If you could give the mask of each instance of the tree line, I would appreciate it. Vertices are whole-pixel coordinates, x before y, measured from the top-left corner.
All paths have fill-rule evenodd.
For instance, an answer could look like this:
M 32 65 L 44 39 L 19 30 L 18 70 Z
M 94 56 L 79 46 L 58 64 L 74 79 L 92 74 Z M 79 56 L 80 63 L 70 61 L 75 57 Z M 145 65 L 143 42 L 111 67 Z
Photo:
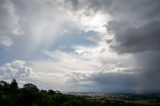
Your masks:
M 7 83 L 6 81 L 0 81 L 0 106 L 145 106 L 145 105 L 138 105 L 131 103 L 127 103 L 122 101 L 118 101 L 106 100 L 100 101 L 93 99 L 89 99 L 84 96 L 78 96 L 63 94 L 59 91 L 49 90 L 41 90 L 35 85 L 31 83 L 24 84 L 22 88 L 19 87 L 17 82 L 14 78 L 11 83 Z M 146 106 L 149 106 L 147 104 Z

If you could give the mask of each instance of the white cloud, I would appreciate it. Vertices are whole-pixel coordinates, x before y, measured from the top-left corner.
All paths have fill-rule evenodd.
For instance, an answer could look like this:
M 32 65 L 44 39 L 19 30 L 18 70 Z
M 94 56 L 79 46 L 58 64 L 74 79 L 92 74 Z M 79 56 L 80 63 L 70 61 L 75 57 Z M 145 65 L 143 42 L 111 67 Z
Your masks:
M 139 70 L 140 69 L 136 69 L 133 58 L 130 55 L 126 56 L 120 56 L 113 52 L 109 50 L 104 40 L 101 40 L 101 44 L 100 42 L 95 46 L 83 46 L 77 45 L 73 46 L 73 47 L 75 51 L 70 53 L 62 51 L 56 50 L 58 51 L 43 51 L 43 52 L 48 58 L 48 60 L 46 59 L 34 61 L 31 61 L 33 70 L 34 70 L 34 73 L 30 75 L 30 78 L 37 80 L 46 84 L 50 87 L 55 89 L 59 89 L 63 91 L 65 91 L 69 89 L 71 90 L 72 86 L 76 86 L 78 91 L 86 89 L 90 89 L 86 87 L 90 85 L 94 87 L 96 80 L 91 79 L 92 75 L 94 76 L 97 73 L 103 72 L 104 74 L 108 73 L 114 76 L 115 78 L 114 74 L 119 75 L 126 75 L 136 74 Z M 128 63 L 128 62 L 132 63 L 132 65 Z
M 75 19 L 73 18 L 75 20 L 73 20 L 81 30 L 88 31 L 93 31 L 101 33 L 105 34 L 104 33 L 106 32 L 106 28 L 104 27 L 104 23 L 108 22 L 110 19 L 111 21 L 111 19 L 108 14 L 103 14 L 99 12 L 95 13 L 94 13 L 91 15 L 86 15 L 84 12 L 87 10 L 80 10 L 82 11 L 78 11 L 75 15 L 76 16 Z
M 5 47 L 9 47 L 13 45 L 13 42 L 11 38 L 7 36 L 0 36 L 0 45 L 4 46 Z
M 5 79 L 14 78 L 24 77 L 28 77 L 30 73 L 32 70 L 30 67 L 25 66 L 25 61 L 20 60 L 16 60 L 10 63 L 6 63 L 5 65 L 1 66 L 0 67 L 0 74 L 1 72 L 0 77 Z
M 23 34 L 23 35 L 27 37 L 29 42 L 27 46 L 28 51 L 33 51 L 38 49 L 39 48 L 45 48 L 43 49 L 50 48 L 52 44 L 53 46 L 56 41 L 56 40 L 63 37 L 64 36 L 66 36 L 65 33 L 68 32 L 73 29 L 77 29 L 81 31 L 94 31 L 104 33 L 106 28 L 102 25 L 108 21 L 109 21 L 109 17 L 107 14 L 97 13 L 93 13 L 90 15 L 86 15 L 85 10 L 83 9 L 79 11 L 74 12 L 63 5 L 62 4 L 63 1 L 57 1 L 39 0 L 16 1 L 16 0 L 13 3 L 16 8 L 16 12 L 19 18 L 18 20 L 20 23 L 20 29 L 22 30 Z M 70 34 L 73 35 L 75 34 Z
M 0 9 L 0 18 L 1 16 L 0 24 L 1 22 L 0 27 L 0 35 L 3 34 L 7 34 L 20 35 L 21 33 L 19 23 L 19 18 L 16 14 L 15 12 L 16 10 L 13 3 L 9 0 L 1 0 Z
M 111 81 L 115 79 L 118 84 L 118 80 L 122 80 L 124 75 L 124 80 L 123 85 L 130 76 L 133 81 L 132 75 L 135 76 L 137 72 L 143 70 L 143 69 L 136 68 L 143 65 L 138 66 L 135 57 L 131 54 L 116 54 L 110 46 L 111 42 L 114 41 L 117 43 L 117 39 L 115 37 L 113 32 L 113 35 L 106 30 L 106 26 L 110 26 L 109 25 L 108 21 L 113 20 L 122 22 L 125 21 L 128 23 L 124 28 L 120 28 L 121 24 L 117 24 L 113 26 L 114 30 L 121 30 L 125 32 L 125 28 L 128 28 L 128 24 L 133 26 L 137 28 L 147 22 L 148 19 L 143 19 L 141 13 L 147 13 L 148 7 L 143 9 L 139 8 L 135 8 L 140 11 L 136 11 L 132 9 L 142 2 L 135 2 L 131 3 L 127 2 L 104 0 L 99 1 L 91 0 L 79 0 L 76 2 L 72 0 L 70 2 L 67 0 L 57 0 L 53 1 L 49 0 L 12 0 L 12 2 L 9 0 L 0 0 L 0 45 L 7 47 L 7 48 L 13 45 L 14 40 L 11 39 L 16 37 L 10 35 L 24 35 L 16 39 L 18 42 L 15 48 L 18 50 L 14 50 L 12 55 L 19 55 L 21 48 L 25 49 L 21 55 L 28 58 L 28 59 L 32 65 L 33 71 L 28 67 L 26 67 L 24 61 L 15 61 L 11 63 L 6 64 L 0 67 L 1 72 L 1 76 L 6 78 L 11 77 L 26 76 L 30 73 L 29 79 L 40 81 L 40 86 L 44 83 L 50 88 L 54 88 L 62 90 L 65 90 L 72 86 L 76 84 L 79 89 L 83 89 L 83 86 L 87 86 L 97 84 L 103 82 L 102 78 L 107 82 L 111 77 Z M 58 42 L 58 47 L 54 47 L 57 39 L 65 39 L 65 36 L 69 36 L 77 39 L 75 34 L 82 35 L 82 38 L 92 41 L 95 45 L 86 46 L 88 45 L 69 44 L 72 45 L 69 49 L 74 50 L 69 52 L 57 50 L 54 49 L 64 48 L 68 49 L 68 45 L 61 46 L 60 44 L 64 42 Z M 127 36 L 123 38 L 119 36 L 119 39 L 123 41 Z M 129 43 L 137 44 L 139 43 L 130 42 Z M 92 33 L 97 34 L 91 36 Z M 156 3 L 151 4 L 156 6 Z M 88 33 L 89 37 L 85 35 Z M 30 57 L 34 59 L 30 60 Z M 43 52 L 45 54 L 40 54 Z M 138 36 L 138 38 L 142 36 Z M 35 53 L 31 54 L 35 51 Z M 28 56 L 28 52 L 30 53 Z M 46 57 L 42 56 L 46 55 Z M 137 6 L 141 7 L 140 5 Z
M 0 3 L 0 45 L 4 46 L 4 48 L 9 47 L 14 44 L 13 43 L 13 42 L 10 36 L 15 35 L 13 36 L 17 35 L 19 35 L 23 32 L 20 31 L 19 21 L 19 18 L 16 14 L 16 10 L 13 3 L 9 0 L 1 0 Z

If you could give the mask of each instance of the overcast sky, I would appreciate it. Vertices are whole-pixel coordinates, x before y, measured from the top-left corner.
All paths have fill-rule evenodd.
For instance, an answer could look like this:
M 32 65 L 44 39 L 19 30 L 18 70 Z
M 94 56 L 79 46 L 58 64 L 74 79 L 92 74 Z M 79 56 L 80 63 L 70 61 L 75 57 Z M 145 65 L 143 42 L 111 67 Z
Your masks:
M 43 89 L 50 89 L 64 91 L 116 91 L 133 90 L 139 92 L 147 90 L 160 90 L 160 10 L 160 0 L 0 0 L 0 80 L 10 81 L 14 78 L 22 85 L 29 82 L 34 84 Z

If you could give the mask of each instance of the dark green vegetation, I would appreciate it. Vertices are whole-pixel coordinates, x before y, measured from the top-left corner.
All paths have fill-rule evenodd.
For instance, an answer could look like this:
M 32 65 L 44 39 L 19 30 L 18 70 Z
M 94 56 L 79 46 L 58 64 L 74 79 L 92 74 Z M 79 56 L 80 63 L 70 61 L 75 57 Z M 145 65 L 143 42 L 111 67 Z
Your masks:
M 30 83 L 26 84 L 21 88 L 18 87 L 18 83 L 13 78 L 13 80 L 10 84 L 4 81 L 0 81 L 0 106 L 160 106 L 160 96 L 158 95 L 143 95 L 123 94 L 118 94 L 99 96 L 94 95 L 90 96 L 83 96 L 81 95 L 77 96 L 66 94 L 62 94 L 62 93 L 58 91 L 48 90 L 49 91 L 44 90 L 40 90 L 34 85 Z

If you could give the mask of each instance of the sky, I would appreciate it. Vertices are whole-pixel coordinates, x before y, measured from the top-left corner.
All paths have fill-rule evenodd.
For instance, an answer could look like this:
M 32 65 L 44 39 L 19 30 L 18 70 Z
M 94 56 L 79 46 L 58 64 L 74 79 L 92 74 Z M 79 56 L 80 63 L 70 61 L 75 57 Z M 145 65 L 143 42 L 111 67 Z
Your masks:
M 10 82 L 14 77 L 21 86 L 26 83 L 32 83 L 43 89 L 49 89 L 58 90 L 66 92 L 78 92 L 95 91 L 99 92 L 103 91 L 107 92 L 114 91 L 132 91 L 141 92 L 151 90 L 160 90 L 160 42 L 160 0 L 0 0 L 0 79 Z

